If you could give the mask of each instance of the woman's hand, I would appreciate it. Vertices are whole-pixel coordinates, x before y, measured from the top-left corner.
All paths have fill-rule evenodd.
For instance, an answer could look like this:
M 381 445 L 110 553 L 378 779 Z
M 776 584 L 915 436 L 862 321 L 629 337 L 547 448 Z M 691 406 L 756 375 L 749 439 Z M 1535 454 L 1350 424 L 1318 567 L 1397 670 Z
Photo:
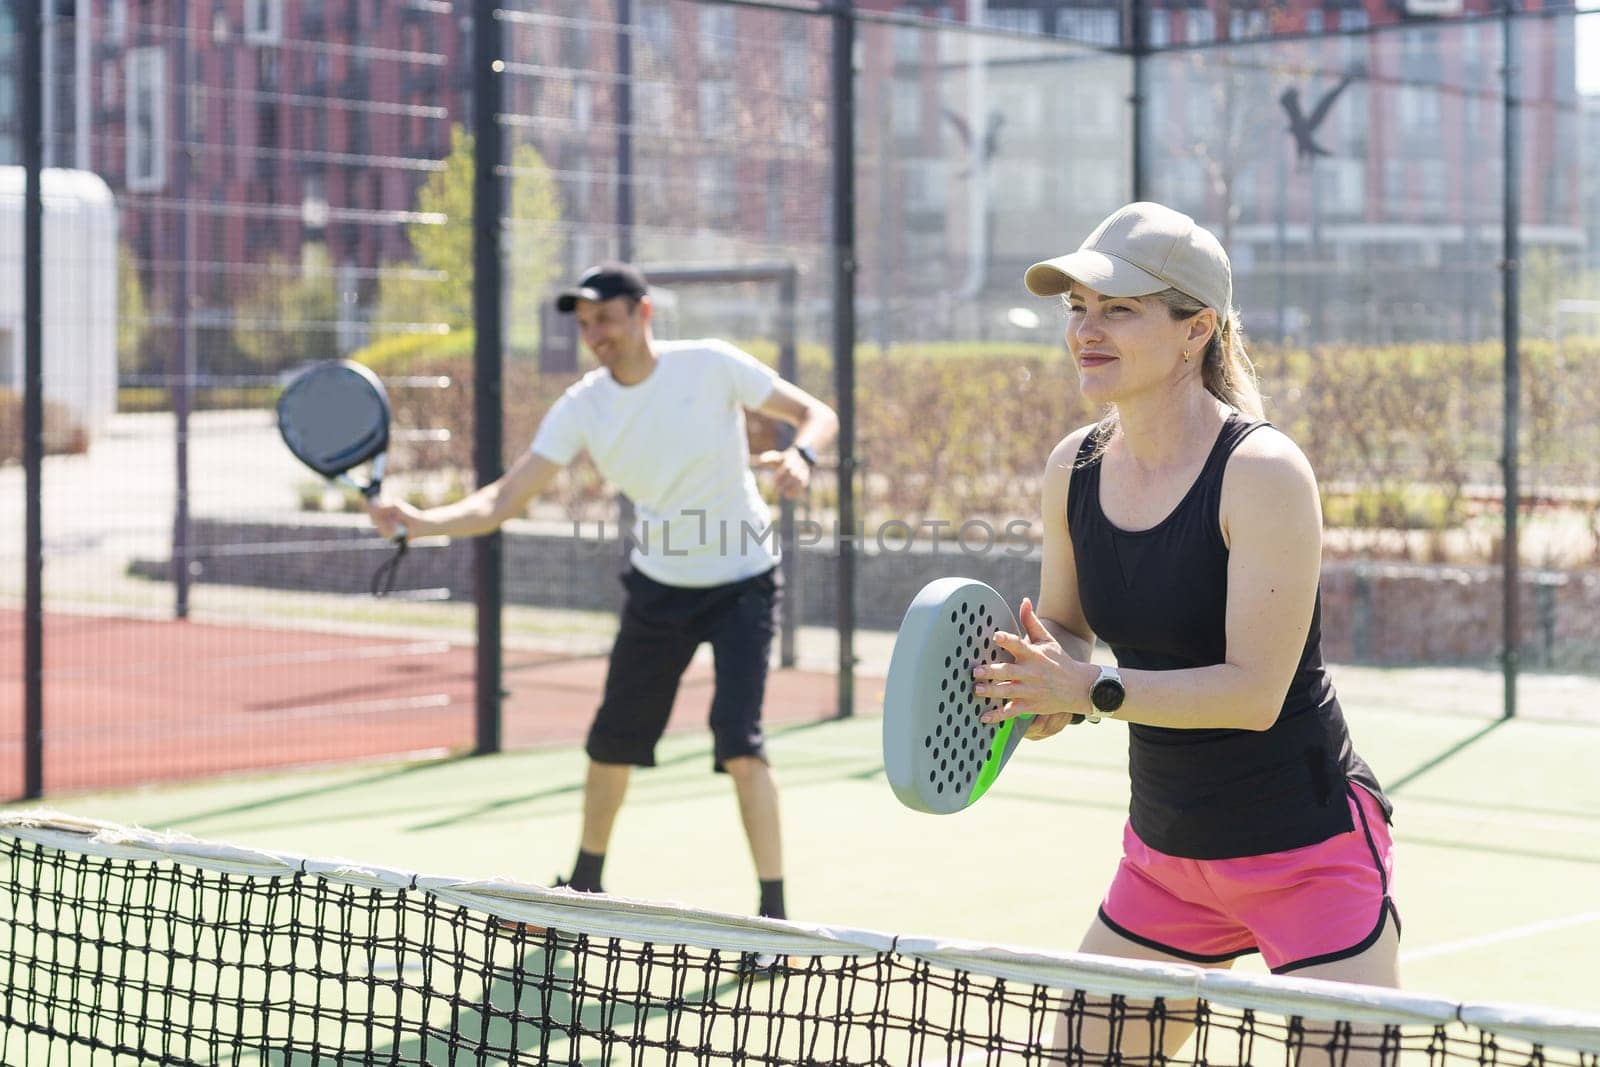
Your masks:
M 1035 716 L 1025 736 L 1034 740 L 1048 738 L 1090 710 L 1089 690 L 1099 672 L 1094 666 L 1071 659 L 1041 623 L 1030 600 L 1025 598 L 1019 612 L 1022 635 L 998 632 L 992 637 L 996 646 L 1011 656 L 1012 662 L 997 662 L 974 669 L 974 696 L 1004 701 L 1001 707 L 983 713 L 983 723 L 995 723 L 1021 715 Z

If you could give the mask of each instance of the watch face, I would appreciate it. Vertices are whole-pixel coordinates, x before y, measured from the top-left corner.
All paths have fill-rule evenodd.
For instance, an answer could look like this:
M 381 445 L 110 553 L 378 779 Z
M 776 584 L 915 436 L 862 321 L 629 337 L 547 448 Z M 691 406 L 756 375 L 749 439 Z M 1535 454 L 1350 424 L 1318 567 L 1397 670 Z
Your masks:
M 1125 696 L 1125 690 L 1120 681 L 1112 678 L 1104 678 L 1097 682 L 1091 689 L 1091 701 L 1095 708 L 1103 712 L 1115 712 L 1121 705 Z

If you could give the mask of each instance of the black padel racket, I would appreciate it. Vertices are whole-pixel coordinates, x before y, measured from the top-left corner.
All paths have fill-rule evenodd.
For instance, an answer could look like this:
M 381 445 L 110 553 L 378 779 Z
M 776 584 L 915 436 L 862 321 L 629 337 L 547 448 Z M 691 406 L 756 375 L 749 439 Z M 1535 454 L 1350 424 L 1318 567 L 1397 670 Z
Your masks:
M 278 428 L 286 445 L 301 462 L 324 478 L 341 481 L 362 493 L 370 501 L 381 491 L 389 439 L 390 405 L 381 381 L 366 367 L 346 360 L 328 360 L 306 367 L 287 384 L 277 403 Z M 406 550 L 406 534 L 403 527 L 395 537 L 397 552 L 373 575 L 373 595 L 385 595 L 392 587 L 398 565 Z M 355 480 L 349 472 L 368 463 L 368 479 L 365 485 Z
M 982 724 L 980 714 L 1004 702 L 972 695 L 972 669 L 1004 655 L 990 641 L 997 629 L 1018 633 L 1016 618 L 1002 596 L 986 583 L 964 578 L 943 578 L 927 584 L 912 601 L 898 631 L 886 684 L 883 723 L 885 773 L 897 798 L 911 809 L 938 814 L 955 813 L 973 804 L 988 790 L 1024 735 L 1030 716 L 1021 716 L 996 724 Z

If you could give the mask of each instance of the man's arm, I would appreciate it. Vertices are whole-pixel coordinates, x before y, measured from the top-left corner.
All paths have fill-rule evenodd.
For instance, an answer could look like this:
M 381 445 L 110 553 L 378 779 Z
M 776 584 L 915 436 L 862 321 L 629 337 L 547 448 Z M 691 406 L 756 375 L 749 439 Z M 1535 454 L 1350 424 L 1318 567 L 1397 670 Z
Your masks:
M 417 509 L 403 502 L 370 504 L 369 511 L 374 523 L 385 537 L 393 537 L 403 523 L 408 537 L 437 536 L 468 537 L 492 532 L 509 519 L 522 513 L 531 499 L 547 487 L 561 468 L 554 462 L 531 451 L 525 451 L 502 477 L 454 503 L 424 510 Z
M 778 379 L 768 397 L 755 410 L 760 414 L 780 420 L 796 428 L 795 438 L 787 450 L 766 452 L 755 458 L 758 465 L 776 469 L 776 486 L 781 496 L 796 497 L 809 484 L 810 466 L 797 451 L 802 448 L 815 452 L 832 442 L 838 430 L 838 417 L 828 405 L 792 383 Z

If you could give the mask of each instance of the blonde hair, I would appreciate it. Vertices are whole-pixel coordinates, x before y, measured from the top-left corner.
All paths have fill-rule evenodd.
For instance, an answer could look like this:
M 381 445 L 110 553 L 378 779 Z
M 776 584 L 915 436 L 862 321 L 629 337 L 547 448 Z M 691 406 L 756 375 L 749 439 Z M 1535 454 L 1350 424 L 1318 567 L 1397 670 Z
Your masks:
M 1246 349 L 1245 338 L 1237 311 L 1230 308 L 1226 317 L 1212 333 L 1202 357 L 1201 368 L 1203 385 L 1213 396 L 1251 418 L 1263 419 L 1264 412 L 1257 374 Z M 1164 304 L 1175 321 L 1190 318 L 1208 307 L 1203 302 L 1173 287 L 1154 294 L 1150 298 Z
M 1226 317 L 1212 333 L 1201 356 L 1201 376 L 1204 387 L 1214 397 L 1252 419 L 1264 419 L 1264 409 L 1257 374 L 1247 351 L 1245 338 L 1237 311 L 1230 308 Z M 1175 321 L 1189 318 L 1206 309 L 1209 305 L 1175 288 L 1169 288 L 1145 297 L 1163 304 Z M 1093 434 L 1097 443 L 1088 461 L 1100 458 L 1119 424 L 1118 414 L 1113 409 L 1097 426 Z

